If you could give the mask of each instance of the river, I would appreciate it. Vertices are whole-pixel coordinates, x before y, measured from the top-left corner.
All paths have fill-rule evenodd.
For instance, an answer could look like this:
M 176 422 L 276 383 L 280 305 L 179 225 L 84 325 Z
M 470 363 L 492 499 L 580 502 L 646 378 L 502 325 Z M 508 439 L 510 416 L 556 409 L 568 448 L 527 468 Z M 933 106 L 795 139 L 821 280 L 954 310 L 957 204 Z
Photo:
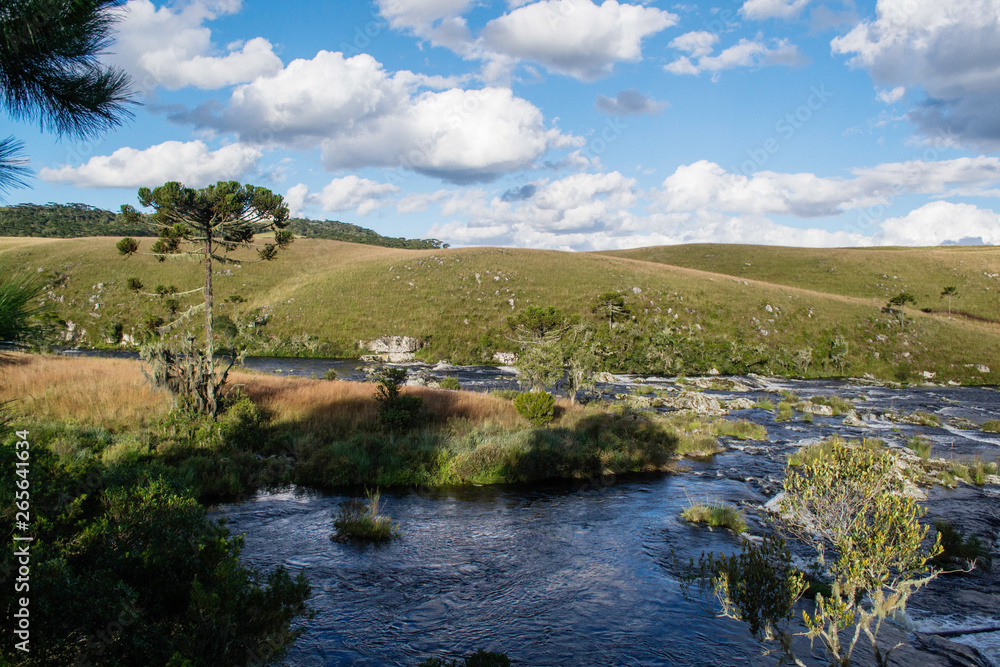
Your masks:
M 931 440 L 933 457 L 998 459 L 1000 435 L 961 427 L 1000 417 L 1000 393 L 991 388 L 935 387 L 889 388 L 863 383 L 752 378 L 733 378 L 745 391 L 705 391 L 721 400 L 771 397 L 784 389 L 804 397 L 837 395 L 854 403 L 862 423 L 846 427 L 841 416 L 776 422 L 772 411 L 753 409 L 731 412 L 731 418 L 749 419 L 768 427 L 767 443 L 721 439 L 727 450 L 705 461 L 688 461 L 686 473 L 524 487 L 479 487 L 447 490 L 413 489 L 384 492 L 385 511 L 401 524 L 402 539 L 381 547 L 332 542 L 333 515 L 346 496 L 291 489 L 216 508 L 234 533 L 245 535 L 244 561 L 267 570 L 281 564 L 306 573 L 314 590 L 308 604 L 316 611 L 282 665 L 415 665 L 429 657 L 458 657 L 482 649 L 506 652 L 517 665 L 777 665 L 739 622 L 716 618 L 701 600 L 684 597 L 677 576 L 677 565 L 705 550 L 730 553 L 739 548 L 739 539 L 730 532 L 686 524 L 678 514 L 694 500 L 723 500 L 743 508 L 752 532 L 763 530 L 763 504 L 779 490 L 786 455 L 801 445 L 836 434 L 847 438 L 880 437 L 891 447 L 901 447 L 917 433 Z M 928 493 L 926 522 L 941 517 L 983 540 L 996 564 L 965 575 L 942 576 L 911 599 L 905 619 L 882 628 L 881 643 L 903 642 L 893 659 L 898 665 L 1000 665 L 1000 631 L 960 633 L 1000 627 L 1000 485 L 959 485 L 955 490 L 934 487 Z M 344 379 L 361 379 L 365 365 L 350 361 L 255 358 L 244 364 L 257 372 L 320 377 L 331 367 Z M 468 389 L 514 386 L 512 369 L 413 364 L 410 369 L 427 377 L 454 376 Z M 616 376 L 597 388 L 606 396 L 632 394 L 641 386 L 676 390 L 673 379 Z M 919 410 L 939 416 L 942 427 L 898 423 L 886 417 L 891 413 L 909 414 Z M 822 650 L 801 639 L 795 649 L 810 664 L 822 664 Z M 871 664 L 871 656 L 861 646 L 856 663 Z

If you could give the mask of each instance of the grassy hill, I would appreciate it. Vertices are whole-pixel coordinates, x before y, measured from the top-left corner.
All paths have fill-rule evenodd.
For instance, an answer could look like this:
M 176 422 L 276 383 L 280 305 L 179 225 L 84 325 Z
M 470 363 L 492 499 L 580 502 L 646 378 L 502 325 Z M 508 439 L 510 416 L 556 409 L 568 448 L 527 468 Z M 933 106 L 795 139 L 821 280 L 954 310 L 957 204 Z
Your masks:
M 884 305 L 888 299 L 902 291 L 911 292 L 917 299 L 918 307 L 938 311 L 947 311 L 947 301 L 939 296 L 945 286 L 956 286 L 959 295 L 952 300 L 952 312 L 1000 321 L 1000 248 L 989 246 L 956 246 L 925 248 L 867 248 L 821 249 L 736 245 L 695 244 L 679 246 L 666 246 L 607 252 L 608 255 L 720 273 L 744 279 L 798 287 L 821 292 L 865 299 Z
M 133 226 L 123 223 L 116 213 L 84 204 L 60 204 L 50 203 L 45 205 L 25 204 L 8 207 L 0 207 L 0 236 L 22 236 L 52 238 L 77 238 L 91 236 L 156 236 L 155 232 L 145 226 Z M 389 247 L 416 249 L 433 249 L 447 246 L 437 239 L 414 239 L 385 237 L 370 229 L 343 222 L 326 220 L 320 221 L 302 218 L 291 218 L 288 227 L 297 237 L 318 238 Z
M 905 288 L 918 297 L 918 306 L 941 310 L 940 289 L 954 283 L 961 295 L 954 307 L 989 320 L 995 316 L 1000 281 L 983 275 L 1000 269 L 1000 250 L 987 248 L 827 251 L 711 246 L 659 248 L 610 254 L 487 248 L 407 250 L 301 238 L 273 263 L 224 268 L 215 283 L 221 332 L 250 345 L 254 353 L 313 355 L 358 355 L 358 341 L 388 334 L 416 336 L 427 342 L 423 358 L 461 363 L 489 363 L 494 352 L 517 350 L 506 336 L 505 319 L 528 306 L 552 306 L 595 323 L 602 355 L 612 370 L 654 374 L 695 374 L 715 368 L 724 373 L 750 372 L 811 376 L 872 374 L 887 379 L 918 380 L 924 371 L 936 374 L 936 381 L 999 382 L 1000 324 L 907 308 L 908 323 L 902 328 L 896 316 L 881 311 L 888 296 Z M 184 291 L 200 286 L 200 266 L 182 259 L 161 263 L 141 255 L 125 261 L 115 252 L 116 237 L 71 239 L 0 239 L 0 265 L 45 275 L 53 286 L 46 298 L 59 319 L 72 324 L 76 342 L 100 346 L 110 325 L 120 322 L 125 332 L 138 335 L 149 317 L 169 318 L 163 297 L 137 295 L 126 288 L 129 277 L 141 279 L 150 293 L 157 283 Z M 632 316 L 611 329 L 591 308 L 597 295 L 610 291 L 623 293 Z M 201 296 L 197 294 L 178 298 L 181 312 Z

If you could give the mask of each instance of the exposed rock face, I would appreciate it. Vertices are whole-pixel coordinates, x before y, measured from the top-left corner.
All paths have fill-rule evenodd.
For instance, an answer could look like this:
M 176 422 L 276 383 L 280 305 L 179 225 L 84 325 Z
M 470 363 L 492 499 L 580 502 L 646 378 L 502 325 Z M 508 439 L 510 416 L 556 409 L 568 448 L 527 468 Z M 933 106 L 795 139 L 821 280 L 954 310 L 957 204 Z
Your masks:
M 359 341 L 359 347 L 369 350 L 375 354 L 362 355 L 361 360 L 366 361 L 380 361 L 392 363 L 400 363 L 414 360 L 414 353 L 423 346 L 423 342 L 416 338 L 408 336 L 384 336 L 370 341 Z
M 811 402 L 804 402 L 796 405 L 795 408 L 804 413 L 810 413 L 817 416 L 824 416 L 828 417 L 833 416 L 833 411 L 831 407 L 826 405 L 815 404 Z
M 743 410 L 755 408 L 755 402 L 748 398 L 738 398 L 728 401 L 726 404 L 726 408 L 731 411 L 734 410 Z
M 501 365 L 510 366 L 517 362 L 518 355 L 512 352 L 495 352 L 492 359 Z
M 675 396 L 671 396 L 660 399 L 663 406 L 673 408 L 677 410 L 689 411 L 701 415 L 721 416 L 727 414 L 717 399 L 711 396 L 696 392 L 681 392 Z

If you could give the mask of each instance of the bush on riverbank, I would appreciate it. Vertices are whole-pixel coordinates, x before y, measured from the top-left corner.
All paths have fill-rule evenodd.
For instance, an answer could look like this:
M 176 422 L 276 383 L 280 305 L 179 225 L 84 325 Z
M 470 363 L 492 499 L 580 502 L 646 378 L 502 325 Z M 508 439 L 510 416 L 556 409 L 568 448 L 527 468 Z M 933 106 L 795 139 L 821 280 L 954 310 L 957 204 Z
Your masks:
M 10 633 L 0 647 L 0 663 L 15 662 L 20 665 L 139 664 L 243 665 L 260 658 L 277 659 L 300 633 L 290 627 L 293 619 L 305 613 L 309 587 L 302 575 L 293 578 L 282 567 L 267 574 L 239 563 L 242 540 L 207 518 L 205 509 L 190 496 L 168 466 L 149 455 L 117 456 L 107 465 L 94 456 L 62 457 L 46 447 L 48 432 L 31 427 L 26 435 L 30 446 L 31 537 L 31 654 L 15 651 Z M 15 514 L 15 436 L 8 432 L 0 436 L 0 520 L 12 527 Z M 14 572 L 18 566 L 12 549 L 0 552 L 0 572 Z M 109 434 L 98 429 L 78 431 L 93 444 L 108 443 Z M 0 597 L 0 615 L 13 619 L 15 595 Z M 18 429 L 26 427 L 18 417 Z
M 694 503 L 681 512 L 681 517 L 685 520 L 692 523 L 703 523 L 710 527 L 724 527 L 738 534 L 746 532 L 747 526 L 742 514 L 736 507 L 720 504 Z

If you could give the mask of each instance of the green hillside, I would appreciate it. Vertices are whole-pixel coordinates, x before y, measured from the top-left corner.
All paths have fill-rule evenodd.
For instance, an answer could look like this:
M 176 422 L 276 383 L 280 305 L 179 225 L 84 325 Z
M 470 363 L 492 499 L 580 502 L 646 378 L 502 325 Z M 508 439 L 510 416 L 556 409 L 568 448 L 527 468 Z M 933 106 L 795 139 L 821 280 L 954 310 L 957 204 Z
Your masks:
M 666 246 L 607 252 L 608 255 L 726 274 L 732 276 L 871 300 L 884 305 L 887 300 L 903 290 L 916 296 L 918 308 L 947 312 L 948 304 L 940 295 L 943 287 L 956 286 L 959 295 L 952 300 L 952 311 L 1000 322 L 1000 249 L 992 246 L 954 246 L 926 248 L 867 248 L 821 249 L 737 245 L 695 244 L 676 246 Z
M 421 354 L 429 361 L 446 359 L 454 363 L 488 363 L 497 351 L 516 351 L 504 322 L 528 306 L 554 306 L 594 324 L 608 369 L 651 374 L 737 373 L 754 372 L 803 376 L 872 375 L 886 379 L 919 380 L 924 371 L 937 374 L 935 381 L 999 382 L 1000 324 L 908 309 L 905 328 L 893 314 L 882 312 L 886 293 L 856 294 L 865 286 L 852 278 L 860 261 L 874 266 L 892 250 L 858 251 L 849 263 L 834 252 L 826 267 L 828 285 L 783 258 L 788 249 L 755 248 L 747 261 L 754 264 L 790 265 L 789 275 L 775 274 L 770 282 L 603 254 L 490 248 L 404 250 L 301 238 L 274 262 L 222 269 L 215 284 L 222 334 L 250 346 L 251 352 L 294 355 L 359 355 L 358 342 L 387 334 L 416 336 L 428 344 Z M 115 251 L 116 238 L 0 239 L 0 264 L 47 276 L 53 286 L 47 299 L 59 321 L 72 324 L 76 343 L 99 346 L 114 323 L 138 338 L 150 316 L 170 319 L 165 298 L 132 293 L 127 287 L 128 278 L 139 278 L 150 293 L 158 283 L 182 292 L 199 287 L 202 277 L 199 265 L 182 259 L 161 263 L 143 255 L 124 260 Z M 963 309 L 974 303 L 985 314 L 997 287 L 976 296 L 991 284 L 974 278 L 980 262 L 998 263 L 1000 251 L 989 249 L 950 249 L 946 251 L 904 251 L 912 263 L 933 262 L 945 276 L 949 257 L 957 271 L 968 271 L 969 283 L 956 280 Z M 610 290 L 623 294 L 631 316 L 612 327 L 591 310 L 597 296 Z M 899 279 L 927 306 L 941 307 L 935 280 L 916 281 L 920 273 L 900 260 Z M 688 254 L 722 254 L 732 249 L 725 246 L 700 246 Z M 180 313 L 200 298 L 198 293 L 177 298 Z M 794 287 L 798 272 L 812 277 L 807 289 Z
M 116 213 L 84 204 L 57 204 L 51 203 L 46 205 L 24 204 L 8 207 L 0 207 L 0 236 L 12 237 L 73 238 L 92 236 L 156 236 L 149 227 L 123 224 Z M 412 249 L 434 249 L 448 246 L 437 239 L 413 239 L 386 237 L 366 228 L 344 222 L 324 220 L 320 221 L 301 218 L 291 218 L 288 227 L 297 237 L 329 239 L 363 244 Z

